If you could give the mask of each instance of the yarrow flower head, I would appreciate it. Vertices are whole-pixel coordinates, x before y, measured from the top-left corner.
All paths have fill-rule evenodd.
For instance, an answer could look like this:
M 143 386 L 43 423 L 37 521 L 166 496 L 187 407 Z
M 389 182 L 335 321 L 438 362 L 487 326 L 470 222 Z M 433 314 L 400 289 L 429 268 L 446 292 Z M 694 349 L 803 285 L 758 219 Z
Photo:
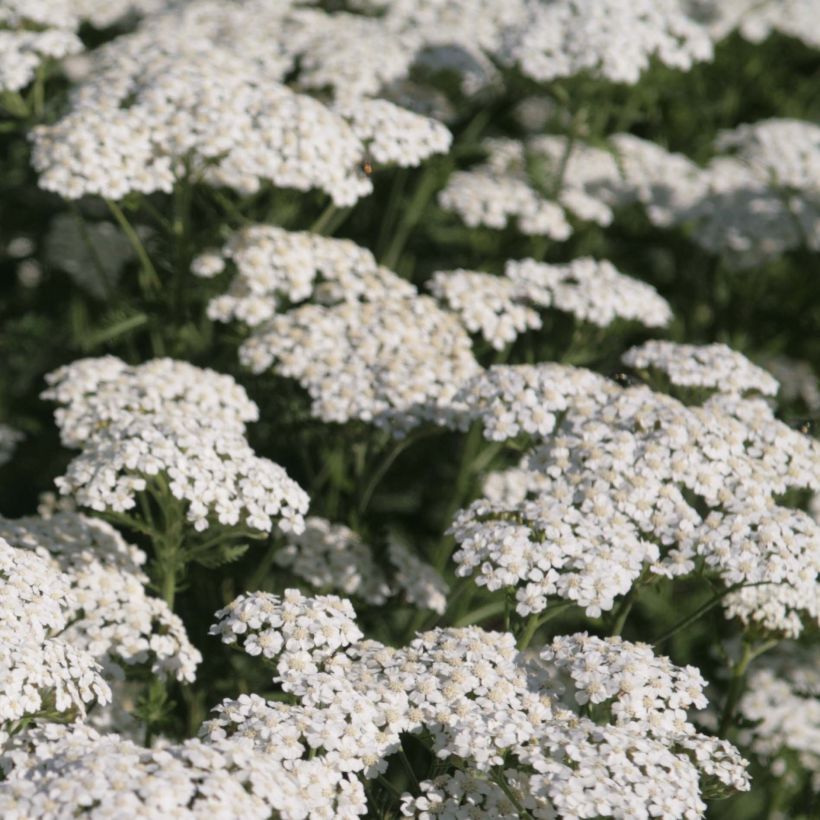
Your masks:
M 706 25 L 713 39 L 718 40 L 737 30 L 744 39 L 756 44 L 762 42 L 774 31 L 800 40 L 809 47 L 820 48 L 820 25 L 817 18 L 815 0 L 687 0 L 686 7 L 691 15 Z
M 691 345 L 652 340 L 629 350 L 622 357 L 622 362 L 631 367 L 661 372 L 667 376 L 671 384 L 689 388 L 703 388 L 725 393 L 743 393 L 754 391 L 767 395 L 776 395 L 779 386 L 777 381 L 765 370 L 752 364 L 746 357 L 723 344 Z
M 315 301 L 324 304 L 392 296 L 413 295 L 416 291 L 408 282 L 377 263 L 372 253 L 349 240 L 330 238 L 309 232 L 290 232 L 274 226 L 254 225 L 234 233 L 220 251 L 209 251 L 193 261 L 193 272 L 200 276 L 207 277 L 221 273 L 228 261 L 236 271 L 227 293 L 213 298 L 208 307 L 209 318 L 224 322 L 238 320 L 251 327 L 256 327 L 293 305 L 311 298 Z
M 329 595 L 308 598 L 296 589 L 289 589 L 281 596 L 259 592 L 240 596 L 227 607 L 215 613 L 218 621 L 210 630 L 228 644 L 240 643 L 243 650 L 251 655 L 260 655 L 273 661 L 282 653 L 291 654 L 302 653 L 320 658 L 340 650 L 363 637 L 355 622 L 355 613 L 348 600 Z
M 115 734 L 101 735 L 87 727 L 54 727 L 25 735 L 23 741 L 35 753 L 15 755 L 16 764 L 0 786 L 0 810 L 7 816 L 45 817 L 75 812 L 78 807 L 98 816 L 122 812 L 134 816 L 195 818 L 232 815 L 264 820 L 275 814 L 286 820 L 326 817 L 329 798 L 337 808 L 336 816 L 350 818 L 363 814 L 366 807 L 360 783 L 353 781 L 338 787 L 342 775 L 319 762 L 308 761 L 293 771 L 272 758 L 255 753 L 251 743 L 241 739 L 205 742 L 194 739 L 149 750 Z
M 346 302 L 329 307 L 307 304 L 275 317 L 240 346 L 240 361 L 257 374 L 272 367 L 277 374 L 298 380 L 312 398 L 312 413 L 323 421 L 344 423 L 352 419 L 370 422 L 400 435 L 426 421 L 443 422 L 453 416 L 451 404 L 456 391 L 480 369 L 472 353 L 470 339 L 456 318 L 440 309 L 429 296 Z
M 311 97 L 291 90 L 284 82 L 302 44 L 297 37 L 289 54 L 285 18 L 289 3 L 270 9 L 264 3 L 230 4 L 195 2 L 148 17 L 135 33 L 118 38 L 93 53 L 93 71 L 74 91 L 71 110 L 56 124 L 35 129 L 32 162 L 40 174 L 40 186 L 73 200 L 89 193 L 116 200 L 131 192 L 171 191 L 177 178 L 187 175 L 244 193 L 253 193 L 264 183 L 305 191 L 316 188 L 325 192 L 339 206 L 351 205 L 372 190 L 372 183 L 359 167 L 368 155 L 368 146 L 387 161 L 409 166 L 449 147 L 449 132 L 439 124 L 386 102 L 341 105 L 338 112 Z M 282 47 L 273 49 L 264 36 L 272 33 Z
M 55 414 L 66 446 L 82 449 L 57 484 L 62 493 L 72 494 L 80 504 L 101 511 L 121 512 L 135 506 L 137 494 L 146 490 L 151 482 L 163 477 L 172 496 L 186 505 L 186 518 L 200 531 L 216 523 L 229 527 L 241 523 L 267 533 L 276 521 L 281 528 L 300 530 L 308 503 L 307 496 L 279 465 L 255 455 L 244 437 L 245 423 L 257 417 L 257 407 L 231 378 L 181 362 L 162 358 L 132 368 L 112 357 L 81 360 L 48 375 L 50 387 L 43 395 L 63 405 Z
M 60 635 L 74 647 L 83 649 L 107 667 L 148 663 L 154 675 L 174 677 L 179 680 L 192 681 L 202 656 L 189 640 L 182 622 L 162 600 L 148 596 L 145 589 L 148 579 L 141 568 L 147 558 L 142 551 L 127 543 L 113 527 L 102 521 L 71 512 L 59 512 L 49 518 L 31 517 L 14 520 L 0 518 L 0 537 L 17 548 L 21 555 L 47 551 L 52 565 L 57 567 L 70 584 L 70 597 L 58 597 L 52 589 L 48 595 L 65 610 L 64 618 L 71 622 Z
M 636 84 L 653 56 L 670 67 L 687 70 L 696 62 L 712 59 L 712 42 L 705 29 L 681 10 L 681 4 L 676 0 L 557 0 L 546 4 L 534 2 L 530 4 L 530 15 L 519 28 L 508 33 L 507 60 L 518 64 L 523 73 L 539 82 L 545 82 L 586 72 L 614 82 Z
M 813 656 L 779 659 L 753 672 L 739 705 L 739 713 L 749 725 L 740 732 L 740 741 L 775 770 L 779 758 L 786 758 L 796 754 L 800 765 L 812 773 L 814 785 L 820 778 L 820 688 L 820 677 Z
M 0 537 L 0 680 L 4 681 L 0 701 L 0 744 L 4 743 L 22 718 L 39 715 L 45 719 L 85 716 L 87 706 L 95 702 L 105 705 L 110 698 L 110 690 L 91 654 L 81 648 L 75 647 L 60 635 L 77 607 L 69 578 L 58 570 L 42 548 L 38 551 L 15 549 Z

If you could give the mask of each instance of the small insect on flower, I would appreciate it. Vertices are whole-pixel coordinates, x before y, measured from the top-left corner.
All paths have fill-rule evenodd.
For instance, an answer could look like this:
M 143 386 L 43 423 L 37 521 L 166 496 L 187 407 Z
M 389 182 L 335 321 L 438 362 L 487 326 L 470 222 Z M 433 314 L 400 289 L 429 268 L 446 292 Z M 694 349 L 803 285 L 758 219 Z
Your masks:
M 374 168 L 370 157 L 365 156 L 361 162 L 359 166 L 361 171 L 363 172 L 365 176 L 369 177 L 374 173 Z

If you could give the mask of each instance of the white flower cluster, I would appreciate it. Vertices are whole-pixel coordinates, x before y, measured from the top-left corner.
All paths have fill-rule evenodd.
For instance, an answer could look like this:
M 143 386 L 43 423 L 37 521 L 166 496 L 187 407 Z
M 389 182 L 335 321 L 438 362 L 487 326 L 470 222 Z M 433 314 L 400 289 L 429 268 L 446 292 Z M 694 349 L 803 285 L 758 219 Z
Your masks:
M 610 702 L 612 716 L 617 725 L 639 725 L 649 734 L 694 734 L 694 728 L 687 720 L 687 709 L 705 709 L 708 701 L 702 692 L 707 683 L 695 667 L 676 667 L 668 658 L 655 655 L 650 645 L 625 641 L 618 636 L 604 639 L 581 633 L 569 636 L 558 636 L 539 656 L 566 673 L 572 680 L 575 701 L 580 705 Z
M 810 47 L 820 48 L 820 24 L 818 20 L 816 0 L 686 0 L 688 12 L 707 26 L 713 39 L 720 40 L 736 29 L 746 40 L 759 44 L 775 31 L 800 40 Z
M 773 119 L 742 126 L 719 136 L 714 145 L 718 155 L 704 168 L 686 157 L 628 133 L 610 136 L 606 150 L 560 136 L 542 135 L 523 142 L 507 139 L 485 140 L 488 160 L 470 169 L 453 173 L 438 198 L 442 208 L 456 212 L 466 225 L 503 228 L 514 215 L 523 234 L 544 234 L 561 241 L 572 233 L 565 214 L 606 226 L 611 223 L 616 208 L 638 201 L 653 224 L 660 227 L 691 226 L 691 238 L 708 252 L 722 254 L 733 267 L 750 267 L 796 247 L 820 248 L 820 127 L 801 120 Z
M 803 767 L 813 773 L 815 788 L 820 776 L 820 677 L 814 657 L 810 656 L 797 663 L 789 662 L 782 668 L 760 668 L 752 673 L 739 706 L 739 713 L 745 720 L 754 723 L 751 727 L 741 730 L 740 740 L 764 760 L 775 761 L 780 756 L 795 753 Z
M 543 308 L 552 308 L 572 314 L 578 319 L 604 327 L 619 319 L 638 322 L 649 327 L 664 327 L 672 318 L 671 308 L 652 286 L 621 273 L 608 261 L 583 257 L 564 265 L 552 265 L 529 259 L 507 261 L 504 275 L 514 281 L 529 302 Z
M 76 647 L 59 635 L 68 624 L 70 616 L 78 607 L 72 593 L 70 579 L 56 568 L 45 552 L 16 549 L 0 537 L 0 680 L 2 684 L 0 695 L 0 745 L 5 742 L 18 721 L 27 716 L 43 718 L 85 716 L 86 706 L 95 702 L 104 704 L 110 700 L 110 690 L 95 659 L 86 651 Z
M 520 289 L 506 277 L 460 269 L 435 272 L 427 284 L 431 293 L 451 310 L 457 314 L 467 330 L 473 334 L 479 334 L 496 349 L 500 350 L 515 340 L 518 335 L 530 329 L 541 329 L 542 323 L 539 314 L 531 307 L 516 300 L 520 295 Z
M 415 555 L 411 550 L 395 539 L 391 539 L 388 545 L 387 556 L 395 570 L 392 581 L 395 589 L 403 594 L 406 601 L 417 608 L 427 609 L 442 615 L 446 612 L 449 587 L 438 572 Z
M 782 402 L 801 401 L 810 412 L 820 412 L 820 379 L 809 361 L 798 360 L 785 356 L 775 356 L 765 361 L 765 368 L 773 375 L 780 385 L 779 397 Z
M 334 110 L 342 115 L 349 124 L 353 132 L 367 148 L 368 155 L 376 162 L 384 165 L 393 164 L 403 167 L 414 167 L 419 165 L 428 157 L 435 154 L 447 154 L 453 137 L 445 126 L 433 119 L 404 109 L 387 100 L 354 99 L 335 105 Z
M 5 424 L 0 423 L 0 466 L 10 461 L 17 446 L 24 437 L 22 433 L 15 429 Z
M 516 591 L 516 611 L 522 616 L 543 611 L 549 606 L 551 595 L 575 602 L 592 618 L 613 607 L 615 597 L 628 593 L 644 565 L 659 559 L 658 545 L 641 538 L 634 525 L 603 495 L 593 516 L 558 493 L 567 489 L 555 485 L 549 494 L 513 506 L 477 501 L 456 515 L 450 530 L 459 547 L 453 556 L 459 577 L 474 576 L 475 583 L 492 591 L 513 587 Z
M 723 344 L 699 345 L 688 345 L 666 341 L 650 340 L 642 345 L 629 349 L 622 357 L 623 363 L 633 368 L 653 370 L 665 374 L 673 385 L 691 388 L 704 388 L 724 393 L 735 393 L 742 394 L 748 391 L 756 391 L 765 395 L 775 395 L 778 391 L 778 382 L 765 370 L 752 364 L 746 357 Z
M 421 795 L 415 796 L 408 793 L 403 794 L 401 809 L 403 816 L 427 820 L 438 817 L 459 820 L 475 817 L 491 817 L 497 820 L 517 820 L 520 816 L 517 808 L 500 786 L 478 774 L 458 770 L 450 775 L 443 775 L 433 780 L 422 781 L 419 785 Z M 518 804 L 538 818 L 535 800 L 524 798 Z M 518 779 L 509 776 L 510 772 L 504 772 L 516 792 L 523 788 Z
M 319 590 L 332 590 L 375 605 L 383 604 L 391 594 L 391 589 L 383 572 L 374 559 L 371 549 L 358 534 L 341 524 L 334 524 L 325 519 L 317 517 L 308 517 L 305 522 L 305 531 L 300 534 L 290 534 L 284 547 L 280 548 L 275 555 L 275 562 Z
M 619 83 L 636 84 L 653 57 L 674 68 L 688 70 L 694 63 L 712 59 L 712 43 L 706 29 L 684 13 L 678 0 L 556 0 L 548 3 L 531 2 L 529 19 L 511 33 L 507 49 L 508 59 L 518 64 L 525 75 L 539 82 L 547 82 L 585 72 Z
M 258 592 L 240 596 L 227 607 L 216 613 L 217 622 L 210 630 L 211 634 L 220 635 L 225 644 L 241 643 L 243 651 L 251 655 L 261 655 L 268 659 L 274 659 L 284 652 L 287 657 L 298 655 L 308 660 L 329 655 L 364 637 L 355 622 L 355 613 L 349 601 L 330 595 L 307 598 L 297 589 L 288 589 L 281 598 L 270 593 Z
M 565 265 L 553 265 L 529 259 L 507 261 L 503 276 L 462 270 L 436 272 L 428 283 L 433 294 L 458 315 L 467 330 L 474 333 L 479 332 L 494 348 L 501 350 L 529 328 L 541 328 L 541 322 L 537 309 L 553 308 L 573 315 L 578 319 L 604 327 L 619 319 L 638 322 L 651 327 L 665 326 L 673 316 L 668 304 L 650 285 L 619 273 L 609 261 L 579 258 Z
M 803 631 L 803 618 L 820 623 L 820 526 L 807 513 L 770 504 L 734 512 L 709 514 L 698 532 L 697 554 L 704 556 L 707 567 L 717 569 L 725 585 L 760 584 L 762 586 L 746 586 L 726 596 L 725 607 L 729 617 L 739 617 L 744 623 L 755 623 L 766 629 L 796 637 Z
M 298 380 L 312 398 L 312 414 L 326 422 L 344 422 L 354 419 L 370 422 L 400 435 L 422 422 L 446 420 L 454 414 L 450 404 L 457 390 L 480 369 L 472 353 L 470 338 L 454 315 L 442 311 L 430 297 L 420 296 L 409 298 L 387 298 L 370 301 L 351 301 L 332 306 L 308 304 L 278 315 L 240 346 L 240 360 L 256 374 L 272 367 L 277 374 Z
M 57 727 L 25 736 L 32 753 L 16 755 L 16 764 L 0 786 L 0 813 L 9 818 L 40 818 L 67 817 L 80 811 L 92 817 L 135 816 L 159 820 L 171 816 L 184 819 L 220 817 L 267 818 L 275 816 L 288 820 L 350 818 L 364 813 L 365 805 L 360 783 L 347 782 L 347 799 L 336 806 L 327 803 L 340 776 L 321 764 L 310 761 L 296 770 L 288 770 L 278 761 L 254 752 L 251 743 L 242 739 L 204 742 L 194 739 L 149 750 L 115 734 L 101 735 L 87 727 Z
M 58 59 L 83 51 L 83 45 L 75 31 L 80 22 L 73 12 L 71 0 L 58 0 L 52 3 L 45 0 L 4 0 L 0 5 L 0 91 L 18 92 L 31 82 L 42 62 L 47 59 Z
M 501 442 L 524 434 L 537 439 L 545 437 L 553 431 L 559 417 L 572 406 L 577 410 L 585 403 L 604 403 L 607 399 L 607 391 L 611 383 L 605 378 L 587 369 L 552 363 L 534 365 L 495 365 L 479 374 L 467 384 L 457 397 L 457 401 L 463 404 L 471 421 L 481 421 L 485 438 Z
M 608 139 L 617 158 L 621 179 L 611 183 L 619 191 L 622 202 L 637 201 L 645 208 L 648 217 L 653 224 L 660 227 L 669 227 L 678 223 L 705 197 L 708 191 L 708 173 L 682 154 L 671 152 L 656 143 L 628 134 L 616 134 Z
M 820 538 L 816 522 L 802 512 L 778 506 L 774 498 L 792 488 L 815 489 L 820 479 L 820 445 L 776 419 L 766 402 L 718 393 L 700 407 L 691 407 L 643 387 L 623 388 L 594 374 L 584 380 L 551 367 L 532 369 L 496 367 L 488 372 L 486 397 L 473 401 L 489 435 L 498 441 L 525 433 L 543 442 L 525 456 L 521 468 L 495 477 L 487 485 L 487 495 L 456 515 L 452 530 L 459 548 L 453 556 L 460 576 L 476 576 L 476 582 L 491 589 L 514 588 L 520 615 L 545 610 L 554 596 L 575 602 L 593 616 L 609 608 L 647 571 L 673 578 L 690 573 L 701 564 L 727 587 L 745 585 L 724 597 L 728 615 L 792 637 L 801 633 L 804 618 L 818 621 Z M 692 499 L 692 494 L 712 510 L 704 521 Z M 536 411 L 518 416 L 513 408 L 522 402 Z M 573 396 L 575 387 L 588 392 Z
M 147 596 L 145 589 L 148 579 L 140 568 L 147 558 L 142 551 L 126 543 L 116 530 L 104 522 L 70 512 L 60 512 L 48 518 L 31 517 L 14 520 L 0 518 L 0 536 L 17 549 L 51 553 L 53 566 L 70 582 L 70 599 L 54 598 L 68 613 L 69 626 L 61 631 L 61 638 L 75 647 L 88 652 L 108 668 L 113 664 L 131 665 L 149 663 L 153 675 L 173 677 L 181 681 L 193 681 L 201 655 L 189 641 L 183 623 L 162 600 Z
M 194 259 L 192 271 L 203 278 L 216 275 L 224 269 L 226 260 L 232 262 L 236 272 L 226 293 L 212 299 L 207 309 L 210 319 L 224 322 L 238 320 L 253 328 L 260 325 L 288 306 L 311 298 L 323 304 L 354 300 L 407 296 L 415 295 L 415 290 L 407 281 L 380 265 L 370 251 L 348 240 L 324 237 L 310 232 L 294 232 L 267 225 L 252 225 L 232 235 L 221 250 L 212 250 Z
M 489 155 L 485 162 L 468 170 L 454 173 L 438 197 L 441 207 L 456 212 L 469 227 L 485 226 L 500 229 L 506 225 L 510 217 L 515 216 L 520 230 L 527 234 L 544 234 L 556 240 L 566 239 L 572 233 L 566 213 L 606 226 L 613 220 L 613 206 L 629 201 L 615 157 L 611 152 L 560 136 L 541 135 L 522 142 L 505 138 L 487 139 L 482 145 Z
M 318 590 L 339 592 L 373 605 L 382 605 L 391 597 L 401 593 L 407 602 L 414 606 L 442 613 L 446 610 L 448 586 L 437 572 L 394 538 L 388 542 L 387 558 L 393 572 L 387 571 L 374 560 L 374 550 L 349 528 L 318 517 L 308 517 L 306 521 L 305 531 L 300 534 L 288 534 L 285 545 L 275 555 L 275 562 Z
M 708 188 L 707 195 L 688 212 L 683 212 L 679 221 L 691 221 L 696 225 L 695 240 L 709 251 L 725 253 L 736 266 L 743 267 L 757 264 L 795 247 L 805 246 L 813 250 L 820 248 L 820 127 L 808 122 L 785 119 L 774 119 L 741 126 L 734 131 L 722 133 L 716 141 L 716 149 L 733 152 L 714 159 L 706 169 Z
M 369 779 L 386 770 L 387 758 L 400 748 L 400 732 L 426 730 L 442 763 L 454 758 L 462 770 L 424 784 L 418 797 L 403 796 L 403 813 L 408 816 L 475 816 L 476 807 L 513 812 L 493 783 L 500 769 L 519 804 L 546 818 L 554 807 L 564 816 L 590 816 L 596 807 L 613 806 L 607 813 L 620 817 L 703 816 L 699 775 L 715 779 L 732 789 L 748 789 L 745 763 L 730 744 L 697 734 L 686 720 L 686 708 L 704 706 L 703 680 L 694 668 L 677 668 L 664 658 L 656 658 L 646 646 L 579 635 L 558 639 L 535 660 L 528 660 L 517 652 L 513 635 L 472 628 L 438 629 L 418 635 L 408 646 L 396 650 L 373 641 L 335 640 L 333 650 L 304 636 L 290 642 L 285 639 L 276 654 L 278 678 L 284 691 L 300 699 L 299 703 L 266 702 L 254 694 L 223 702 L 203 729 L 205 740 L 252 740 L 254 749 L 297 772 L 308 759 L 344 773 L 361 771 Z M 280 619 L 281 603 L 259 594 L 240 598 L 243 626 L 284 620 L 276 630 L 282 640 L 302 617 L 307 631 L 322 631 L 327 599 L 292 598 L 291 620 Z M 612 702 L 614 723 L 600 725 L 556 704 L 552 681 L 559 670 L 568 670 L 579 695 L 577 701 Z M 237 634 L 229 629 L 222 635 L 231 643 Z
M 192 174 L 212 184 L 252 194 L 263 182 L 304 191 L 316 188 L 328 194 L 338 206 L 348 206 L 372 190 L 372 184 L 359 167 L 368 155 L 409 166 L 449 147 L 450 134 L 443 126 L 385 101 L 374 102 L 358 97 L 345 101 L 338 113 L 312 97 L 290 90 L 283 82 L 297 55 L 288 52 L 285 16 L 289 3 L 270 10 L 263 3 L 219 4 L 204 0 L 148 17 L 134 34 L 119 37 L 93 54 L 91 72 L 75 91 L 70 112 L 54 125 L 34 130 L 33 166 L 40 172 L 40 186 L 73 200 L 89 193 L 118 200 L 130 192 L 170 191 L 179 175 Z M 275 33 L 274 45 L 264 39 L 270 31 Z
M 169 495 L 186 505 L 186 517 L 199 532 L 218 523 L 230 527 L 240 523 L 268 533 L 276 522 L 284 531 L 301 529 L 309 498 L 279 465 L 255 455 L 245 439 L 245 423 L 258 417 L 258 409 L 231 377 L 170 359 L 158 359 L 132 367 L 113 357 L 80 360 L 57 370 L 47 377 L 50 386 L 43 396 L 61 404 L 55 415 L 65 446 L 82 449 L 57 484 L 62 493 L 73 495 L 80 504 L 101 511 L 121 512 L 135 506 L 138 492 L 163 492 L 165 480 Z
M 455 212 L 467 226 L 473 228 L 481 226 L 502 230 L 513 217 L 520 232 L 530 235 L 544 235 L 558 241 L 566 240 L 573 232 L 562 207 L 553 198 L 535 189 L 528 179 L 525 167 L 525 150 L 523 144 L 510 139 L 486 140 L 483 146 L 490 154 L 485 162 L 466 171 L 458 171 L 452 174 L 438 196 L 439 205 L 446 210 Z

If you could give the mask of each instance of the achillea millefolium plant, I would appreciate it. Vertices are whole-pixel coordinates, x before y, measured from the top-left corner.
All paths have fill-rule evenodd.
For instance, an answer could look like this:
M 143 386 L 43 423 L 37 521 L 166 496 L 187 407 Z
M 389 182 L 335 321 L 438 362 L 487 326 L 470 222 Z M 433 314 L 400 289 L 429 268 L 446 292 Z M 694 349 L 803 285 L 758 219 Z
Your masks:
M 811 819 L 820 816 L 820 382 L 820 0 L 0 0 L 0 815 L 4 818 L 599 818 Z

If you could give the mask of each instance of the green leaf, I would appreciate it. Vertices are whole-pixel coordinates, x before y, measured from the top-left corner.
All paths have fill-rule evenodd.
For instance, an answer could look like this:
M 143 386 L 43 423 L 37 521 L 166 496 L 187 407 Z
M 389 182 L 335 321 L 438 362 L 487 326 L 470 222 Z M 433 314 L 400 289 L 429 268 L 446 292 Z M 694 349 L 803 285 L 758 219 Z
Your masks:
M 240 559 L 247 551 L 250 545 L 246 544 L 225 544 L 216 546 L 202 555 L 196 556 L 193 561 L 207 568 L 212 569 L 220 567 L 227 564 L 233 563 Z

